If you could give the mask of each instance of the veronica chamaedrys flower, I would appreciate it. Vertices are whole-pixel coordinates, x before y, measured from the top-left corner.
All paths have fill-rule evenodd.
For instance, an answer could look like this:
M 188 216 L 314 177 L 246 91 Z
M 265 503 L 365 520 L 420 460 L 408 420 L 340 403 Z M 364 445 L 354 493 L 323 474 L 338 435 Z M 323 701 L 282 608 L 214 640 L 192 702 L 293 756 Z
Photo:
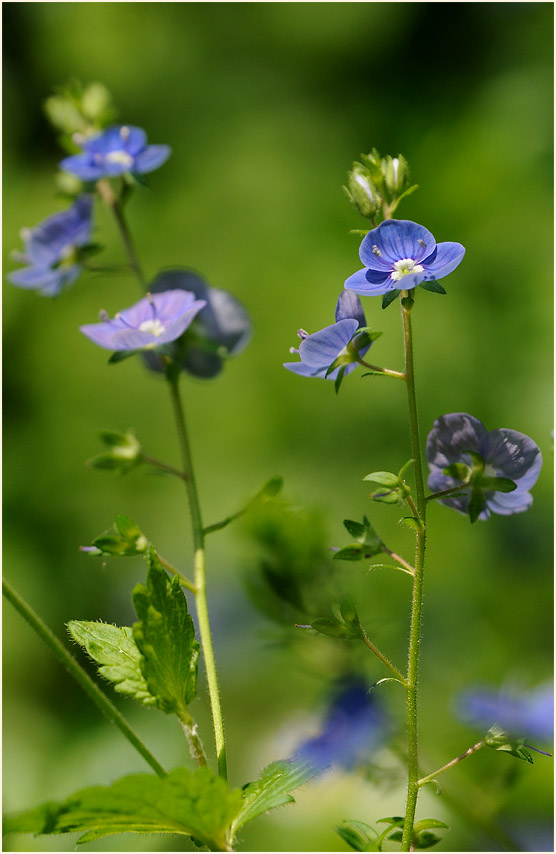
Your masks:
M 92 197 L 88 195 L 80 195 L 69 209 L 52 215 L 33 228 L 23 230 L 24 252 L 17 255 L 17 259 L 28 266 L 9 274 L 8 278 L 11 283 L 22 288 L 37 290 L 42 296 L 56 296 L 63 288 L 72 284 L 81 274 L 83 267 L 80 261 L 80 248 L 89 243 L 91 232 Z
M 360 678 L 349 677 L 342 680 L 336 685 L 334 694 L 319 735 L 305 741 L 300 747 L 293 758 L 306 761 L 317 770 L 323 770 L 332 765 L 338 765 L 349 770 L 365 759 L 370 750 L 378 746 L 384 738 L 386 728 L 384 715 L 374 691 L 369 692 L 368 688 Z
M 427 439 L 426 452 L 430 473 L 427 484 L 433 493 L 439 492 L 462 485 L 457 494 L 438 499 L 442 503 L 466 514 L 470 512 L 470 502 L 473 490 L 479 490 L 482 497 L 482 507 L 475 517 L 484 520 L 489 518 L 491 514 L 510 515 L 526 511 L 531 506 L 533 499 L 529 491 L 536 482 L 542 465 L 542 455 L 536 444 L 527 436 L 519 432 L 505 428 L 488 431 L 481 421 L 465 413 L 452 413 L 436 419 Z M 464 468 L 458 473 L 458 469 L 451 468 L 453 474 L 444 474 L 444 469 L 460 464 L 472 471 L 477 468 L 477 460 L 485 465 L 476 481 L 468 484 Z M 502 491 L 495 486 L 503 487 L 508 480 L 515 484 L 513 491 Z M 496 478 L 503 479 L 497 485 Z
M 290 353 L 298 353 L 301 361 L 283 363 L 284 368 L 302 376 L 325 378 L 327 370 L 344 351 L 359 329 L 366 326 L 365 316 L 358 297 L 345 289 L 339 296 L 335 312 L 336 322 L 315 333 L 310 334 L 301 329 L 297 331 L 301 341 L 299 348 L 290 348 Z M 358 362 L 354 360 L 344 366 L 344 374 L 349 373 L 357 366 Z M 336 367 L 326 378 L 334 381 L 342 367 Z M 360 357 L 367 353 L 370 343 L 358 350 Z
M 172 342 L 182 334 L 196 315 L 206 304 L 204 300 L 197 300 L 193 293 L 175 289 L 147 296 L 131 307 L 116 314 L 111 320 L 105 312 L 101 313 L 102 322 L 81 326 L 80 331 L 95 343 L 104 348 L 116 351 L 150 349 Z
M 241 302 L 228 291 L 209 286 L 200 275 L 190 270 L 176 269 L 165 271 L 157 276 L 149 287 L 150 292 L 154 294 L 168 289 L 179 289 L 193 293 L 197 299 L 204 300 L 206 305 L 196 316 L 186 331 L 172 347 L 172 358 L 184 370 L 196 377 L 207 379 L 217 376 L 222 370 L 226 359 L 239 354 L 247 345 L 251 337 L 252 323 L 249 314 Z M 148 367 L 155 371 L 163 371 L 164 367 L 160 358 L 154 353 L 146 351 L 143 355 Z
M 423 283 L 441 279 L 450 273 L 459 265 L 465 253 L 464 247 L 460 243 L 446 242 L 437 244 L 433 236 L 426 228 L 411 221 L 390 219 L 385 221 L 366 235 L 361 243 L 359 255 L 365 267 L 355 273 L 346 280 L 345 287 L 362 295 L 382 295 L 393 290 L 410 290 Z
M 139 127 L 120 125 L 114 125 L 94 136 L 81 141 L 83 152 L 70 156 L 60 162 L 61 169 L 68 171 L 85 181 L 95 181 L 105 176 L 116 176 L 125 173 L 148 173 L 160 167 L 169 157 L 171 150 L 168 145 L 148 145 L 145 131 Z
M 548 741 L 552 739 L 554 728 L 554 686 L 552 682 L 546 682 L 527 692 L 496 691 L 486 688 L 479 688 L 462 692 L 456 700 L 455 709 L 457 714 L 463 721 L 486 729 L 496 725 L 509 734 L 516 736 L 523 736 Z

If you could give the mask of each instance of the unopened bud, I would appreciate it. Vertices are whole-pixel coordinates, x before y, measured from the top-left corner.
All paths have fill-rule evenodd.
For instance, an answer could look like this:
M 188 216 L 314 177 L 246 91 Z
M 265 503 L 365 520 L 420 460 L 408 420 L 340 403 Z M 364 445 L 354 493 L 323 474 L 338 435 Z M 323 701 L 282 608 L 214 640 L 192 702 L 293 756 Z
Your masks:
M 408 181 L 408 163 L 401 154 L 394 158 L 388 156 L 382 160 L 382 168 L 386 185 L 389 191 L 394 195 L 398 195 L 406 188 Z
M 367 218 L 373 218 L 381 207 L 382 199 L 377 188 L 372 180 L 370 170 L 365 167 L 360 163 L 356 162 L 348 176 L 348 185 L 347 190 L 349 198 L 361 214 L 363 216 Z

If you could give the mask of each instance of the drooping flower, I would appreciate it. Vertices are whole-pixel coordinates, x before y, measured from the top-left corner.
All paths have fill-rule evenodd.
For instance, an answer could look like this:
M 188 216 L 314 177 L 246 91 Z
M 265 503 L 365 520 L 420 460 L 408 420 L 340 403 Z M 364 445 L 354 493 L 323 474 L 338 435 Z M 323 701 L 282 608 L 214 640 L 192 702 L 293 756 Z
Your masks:
M 411 221 L 390 219 L 383 222 L 364 237 L 360 247 L 360 257 L 365 267 L 355 273 L 346 280 L 345 287 L 362 295 L 382 295 L 394 290 L 410 290 L 421 284 L 442 279 L 456 268 L 464 257 L 465 249 L 460 243 L 446 242 L 437 244 L 433 236 L 426 228 Z
M 470 516 L 473 522 L 476 518 L 484 520 L 489 518 L 491 513 L 510 515 L 526 511 L 531 506 L 533 499 L 529 491 L 536 482 L 542 465 L 542 454 L 531 438 L 519 432 L 505 428 L 488 431 L 479 420 L 465 413 L 452 413 L 436 419 L 427 439 L 426 452 L 430 470 L 428 481 L 429 488 L 434 493 L 461 486 L 454 495 L 437 499 L 442 503 Z
M 187 372 L 197 377 L 208 379 L 217 376 L 222 370 L 226 359 L 239 354 L 247 345 L 251 337 L 252 325 L 248 312 L 239 300 L 227 291 L 209 286 L 200 275 L 191 270 L 167 270 L 158 275 L 149 288 L 152 294 L 171 289 L 179 289 L 193 293 L 197 299 L 205 300 L 206 304 L 183 335 L 173 345 L 172 358 Z M 156 371 L 164 370 L 160 357 L 154 353 L 146 351 L 143 356 L 149 368 Z
M 95 343 L 104 348 L 116 351 L 151 349 L 176 340 L 186 329 L 198 313 L 207 303 L 203 300 L 197 300 L 192 292 L 175 289 L 147 296 L 131 307 L 116 314 L 111 320 L 105 312 L 101 312 L 101 322 L 80 326 L 80 331 Z
M 554 685 L 548 682 L 538 686 L 529 693 L 504 691 L 496 691 L 486 688 L 479 688 L 463 692 L 457 698 L 455 706 L 456 713 L 463 721 L 486 729 L 496 725 L 510 735 L 537 738 L 546 742 L 552 738 L 554 729 Z
M 84 181 L 95 181 L 105 176 L 116 176 L 125 173 L 148 173 L 160 167 L 169 157 L 171 150 L 168 145 L 148 145 L 145 131 L 139 127 L 120 125 L 113 125 L 93 137 L 84 139 L 81 144 L 83 149 L 81 153 L 67 157 L 59 163 L 61 168 L 74 174 Z
M 365 759 L 370 750 L 377 747 L 384 738 L 385 730 L 385 721 L 383 713 L 374 691 L 369 692 L 368 688 L 360 678 L 350 677 L 340 681 L 337 685 L 325 719 L 320 734 L 305 741 L 296 752 L 294 759 L 299 759 L 307 762 L 317 770 L 323 770 L 332 765 L 338 765 L 349 770 Z
M 358 297 L 345 289 L 339 296 L 335 312 L 336 322 L 313 334 L 309 334 L 302 329 L 298 330 L 301 343 L 298 349 L 291 347 L 290 352 L 299 354 L 301 361 L 283 363 L 285 368 L 301 376 L 325 378 L 335 380 L 343 366 L 345 375 L 352 371 L 358 363 L 354 353 L 351 358 L 347 348 L 359 329 L 366 326 L 365 316 Z M 328 369 L 340 355 L 345 355 L 346 359 L 345 365 L 337 367 L 326 376 Z M 371 344 L 367 343 L 357 351 L 362 358 Z
M 91 221 L 92 197 L 84 194 L 79 196 L 70 208 L 49 217 L 33 228 L 23 230 L 24 252 L 17 255 L 17 259 L 29 266 L 9 274 L 8 278 L 11 283 L 19 287 L 36 290 L 43 296 L 55 296 L 64 288 L 72 284 L 81 274 L 83 267 L 81 262 L 80 249 L 89 243 L 92 225 Z

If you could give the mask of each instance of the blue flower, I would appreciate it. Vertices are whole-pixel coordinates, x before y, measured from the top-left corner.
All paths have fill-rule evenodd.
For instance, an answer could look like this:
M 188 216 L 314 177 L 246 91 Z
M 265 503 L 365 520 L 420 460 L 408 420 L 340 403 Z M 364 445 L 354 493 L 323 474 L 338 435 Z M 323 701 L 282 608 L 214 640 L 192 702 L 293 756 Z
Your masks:
M 79 249 L 89 243 L 91 231 L 91 221 L 92 199 L 90 195 L 80 195 L 70 209 L 51 216 L 33 228 L 24 230 L 22 234 L 24 241 L 24 253 L 18 255 L 18 260 L 29 265 L 8 275 L 10 283 L 23 288 L 36 290 L 44 296 L 56 296 L 63 288 L 72 284 L 82 272 Z
M 346 280 L 345 287 L 362 295 L 382 295 L 394 290 L 411 290 L 422 283 L 441 279 L 450 273 L 459 265 L 465 253 L 464 247 L 460 243 L 446 242 L 437 244 L 432 234 L 424 227 L 413 222 L 404 220 L 386 220 L 364 237 L 360 247 L 360 257 L 365 267 L 355 273 Z
M 352 340 L 359 329 L 366 326 L 365 316 L 359 300 L 356 295 L 344 290 L 338 298 L 335 314 L 336 322 L 315 333 L 310 334 L 301 329 L 297 331 L 301 341 L 299 349 L 291 348 L 290 352 L 299 354 L 301 361 L 284 363 L 284 367 L 296 374 L 309 377 L 325 377 L 327 370 L 341 354 L 347 354 L 347 346 Z M 358 364 L 354 356 L 344 367 L 344 374 L 350 373 Z M 337 367 L 325 378 L 335 380 L 341 368 Z M 361 357 L 366 353 L 370 345 L 368 344 L 357 351 Z
M 125 173 L 148 173 L 160 167 L 169 157 L 171 150 L 168 145 L 147 145 L 146 132 L 139 127 L 115 125 L 106 129 L 96 136 L 86 139 L 82 142 L 83 153 L 70 156 L 61 161 L 60 166 L 63 170 L 71 172 L 84 181 L 95 181 L 105 176 L 116 176 Z
M 456 700 L 456 713 L 463 721 L 486 729 L 496 725 L 510 735 L 537 738 L 544 741 L 552 740 L 554 725 L 554 685 L 547 682 L 538 686 L 528 694 L 480 689 L 470 690 L 462 693 Z
M 183 335 L 173 346 L 172 358 L 185 370 L 194 376 L 206 379 L 215 377 L 220 373 L 227 358 L 239 354 L 247 345 L 251 337 L 252 323 L 247 311 L 240 301 L 227 291 L 211 287 L 199 275 L 192 271 L 175 269 L 166 271 L 158 275 L 149 289 L 152 294 L 171 289 L 179 289 L 193 293 L 197 299 L 204 300 L 206 304 Z M 159 357 L 151 352 L 145 352 L 144 357 L 149 368 L 155 371 L 163 371 L 164 367 Z
M 193 293 L 175 289 L 153 295 L 149 294 L 133 306 L 118 313 L 111 320 L 105 312 L 101 313 L 102 322 L 81 326 L 80 331 L 95 343 L 104 348 L 117 351 L 151 349 L 174 341 L 185 331 L 196 315 L 207 303 L 203 300 L 197 300 Z
M 533 499 L 528 490 L 536 483 L 542 464 L 542 456 L 538 446 L 527 436 L 511 429 L 499 429 L 488 431 L 479 420 L 465 413 L 452 413 L 436 419 L 427 439 L 426 453 L 431 473 L 428 479 L 429 488 L 434 493 L 461 486 L 456 495 L 438 499 L 444 504 L 465 514 L 469 513 L 472 494 L 483 503 L 476 505 L 475 518 L 488 519 L 491 513 L 510 515 L 526 511 L 531 506 Z M 516 487 L 506 492 L 508 481 L 512 481 Z M 476 471 L 479 462 L 479 473 L 474 481 L 472 471 Z M 450 474 L 443 473 L 450 466 Z M 465 466 L 469 472 L 466 478 Z
M 367 754 L 383 740 L 385 731 L 385 722 L 384 715 L 377 700 L 375 691 L 370 692 L 361 679 L 352 677 L 339 681 L 320 734 L 304 742 L 293 757 L 307 762 L 318 770 L 323 770 L 333 764 L 341 766 L 349 770 L 365 759 Z

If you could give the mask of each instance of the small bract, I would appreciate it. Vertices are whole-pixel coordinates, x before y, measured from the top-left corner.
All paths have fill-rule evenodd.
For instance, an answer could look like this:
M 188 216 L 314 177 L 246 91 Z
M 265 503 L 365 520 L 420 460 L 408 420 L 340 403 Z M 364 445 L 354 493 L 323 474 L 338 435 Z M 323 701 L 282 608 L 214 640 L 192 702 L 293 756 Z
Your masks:
M 127 173 L 148 173 L 160 167 L 169 157 L 171 150 L 168 145 L 148 145 L 145 131 L 138 127 L 122 125 L 113 125 L 94 137 L 85 139 L 80 143 L 83 149 L 82 153 L 70 156 L 60 162 L 60 168 L 76 175 L 84 181 L 95 181 L 106 176 L 115 176 Z
M 434 281 L 443 278 L 454 270 L 460 263 L 465 253 L 464 247 L 460 243 L 446 242 L 437 244 L 433 236 L 426 228 L 411 221 L 390 219 L 383 222 L 365 236 L 360 247 L 360 257 L 365 267 L 355 273 L 346 280 L 345 287 L 362 295 L 382 295 L 393 290 L 410 290 L 424 282 Z
M 79 330 L 95 343 L 104 348 L 116 351 L 152 349 L 176 340 L 186 329 L 198 313 L 207 303 L 203 300 L 197 300 L 193 293 L 175 289 L 153 295 L 149 294 L 133 306 L 118 313 L 111 320 L 105 312 L 101 312 L 101 323 L 82 325 Z
M 427 439 L 426 453 L 430 471 L 428 485 L 432 492 L 439 492 L 462 485 L 457 495 L 440 498 L 440 502 L 465 514 L 469 513 L 472 492 L 478 490 L 482 497 L 482 508 L 476 517 L 485 521 L 491 514 L 510 515 L 526 511 L 531 506 L 533 499 L 529 491 L 536 482 L 542 466 L 542 456 L 538 447 L 528 436 L 510 429 L 487 430 L 481 421 L 465 413 L 452 413 L 436 419 Z M 453 475 L 443 473 L 449 467 L 459 464 L 471 472 L 477 468 L 477 460 L 482 463 L 480 477 L 472 484 L 464 477 L 457 477 L 457 469 L 452 468 Z M 505 491 L 505 483 L 513 481 L 512 491 Z M 499 484 L 504 490 L 496 489 Z
M 35 290 L 44 296 L 56 296 L 63 288 L 71 285 L 79 276 L 83 270 L 79 249 L 89 243 L 91 231 L 92 196 L 83 194 L 79 196 L 69 209 L 52 215 L 33 228 L 23 230 L 24 252 L 17 255 L 18 260 L 29 265 L 8 275 L 9 281 L 18 287 Z
M 347 347 L 356 334 L 357 330 L 366 326 L 366 319 L 358 297 L 345 289 L 338 298 L 335 314 L 336 322 L 315 333 L 310 334 L 301 329 L 297 331 L 301 341 L 299 348 L 290 348 L 290 352 L 299 354 L 301 361 L 283 363 L 285 368 L 301 376 L 325 378 L 335 380 L 342 366 L 345 374 L 351 372 L 358 364 L 355 356 L 348 360 Z M 346 357 L 346 365 L 337 367 L 326 376 L 328 370 L 338 357 L 345 353 Z M 358 352 L 361 357 L 368 351 L 370 344 L 366 344 Z

